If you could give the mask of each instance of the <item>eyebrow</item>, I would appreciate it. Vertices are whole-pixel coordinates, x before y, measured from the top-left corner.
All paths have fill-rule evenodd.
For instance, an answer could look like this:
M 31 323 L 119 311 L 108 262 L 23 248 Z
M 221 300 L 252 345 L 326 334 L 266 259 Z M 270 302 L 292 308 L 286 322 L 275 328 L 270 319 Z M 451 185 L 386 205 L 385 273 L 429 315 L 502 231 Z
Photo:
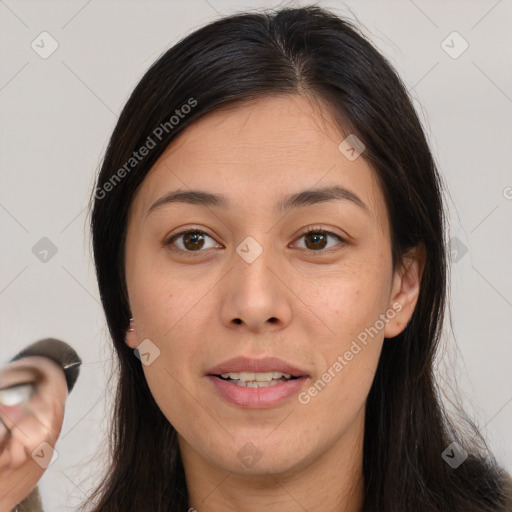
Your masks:
M 327 202 L 335 200 L 346 200 L 355 204 L 371 216 L 371 213 L 367 205 L 353 192 L 341 186 L 328 187 L 304 190 L 287 196 L 275 205 L 275 212 L 279 214 L 284 214 L 293 209 Z M 152 204 L 147 213 L 146 217 L 152 212 L 166 204 L 175 203 L 185 203 L 195 205 L 229 209 L 230 203 L 226 196 L 199 190 L 188 190 L 186 191 L 178 190 L 169 193 L 159 199 Z

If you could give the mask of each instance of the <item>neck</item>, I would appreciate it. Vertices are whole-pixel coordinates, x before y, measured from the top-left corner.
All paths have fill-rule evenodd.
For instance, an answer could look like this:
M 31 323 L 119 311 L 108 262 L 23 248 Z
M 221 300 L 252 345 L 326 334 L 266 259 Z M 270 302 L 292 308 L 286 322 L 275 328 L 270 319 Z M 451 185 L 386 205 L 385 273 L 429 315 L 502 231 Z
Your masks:
M 364 486 L 362 468 L 364 417 L 364 411 L 343 435 L 320 454 L 310 463 L 300 462 L 293 468 L 281 473 L 273 473 L 269 470 L 250 474 L 241 474 L 211 465 L 202 457 L 179 435 L 180 448 L 187 482 L 190 510 L 201 512 L 233 512 L 243 510 L 247 512 L 302 512 L 306 510 L 318 510 L 348 512 L 360 512 L 363 502 Z

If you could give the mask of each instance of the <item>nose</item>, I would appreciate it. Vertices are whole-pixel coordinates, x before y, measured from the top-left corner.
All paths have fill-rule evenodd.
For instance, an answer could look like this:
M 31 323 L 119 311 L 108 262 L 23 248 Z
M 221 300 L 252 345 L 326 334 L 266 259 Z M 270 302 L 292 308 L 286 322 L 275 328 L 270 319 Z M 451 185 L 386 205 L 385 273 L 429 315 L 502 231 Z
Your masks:
M 261 248 L 258 255 L 254 257 L 255 245 L 250 242 L 245 245 L 241 244 L 242 248 L 248 248 L 249 252 L 241 255 L 239 248 L 234 256 L 234 265 L 225 280 L 222 292 L 222 307 L 221 312 L 224 323 L 231 328 L 236 325 L 239 330 L 244 326 L 248 331 L 257 332 L 268 330 L 274 331 L 282 329 L 290 322 L 292 314 L 292 306 L 291 299 L 293 295 L 282 270 L 272 251 Z M 249 254 L 250 258 L 246 258 L 245 254 Z

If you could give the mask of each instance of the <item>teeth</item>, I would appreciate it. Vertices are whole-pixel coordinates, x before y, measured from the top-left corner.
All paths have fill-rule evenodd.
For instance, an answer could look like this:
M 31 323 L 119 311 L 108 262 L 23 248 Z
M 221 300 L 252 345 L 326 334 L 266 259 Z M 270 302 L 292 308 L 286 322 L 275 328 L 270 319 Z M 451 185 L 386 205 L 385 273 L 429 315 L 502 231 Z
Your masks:
M 248 381 L 248 382 L 240 380 L 234 380 L 233 383 L 239 386 L 246 387 L 255 388 L 268 387 L 276 385 L 282 382 L 283 381 L 273 380 L 269 382 L 255 381 Z
M 231 372 L 227 373 L 222 373 L 221 377 L 225 379 L 229 378 L 230 379 L 245 382 L 243 383 L 250 382 L 269 383 L 273 380 L 277 380 L 283 378 L 288 379 L 292 378 L 290 374 L 279 372 L 264 372 L 260 373 L 250 372 L 242 372 L 238 373 Z M 264 387 L 263 385 L 258 387 Z

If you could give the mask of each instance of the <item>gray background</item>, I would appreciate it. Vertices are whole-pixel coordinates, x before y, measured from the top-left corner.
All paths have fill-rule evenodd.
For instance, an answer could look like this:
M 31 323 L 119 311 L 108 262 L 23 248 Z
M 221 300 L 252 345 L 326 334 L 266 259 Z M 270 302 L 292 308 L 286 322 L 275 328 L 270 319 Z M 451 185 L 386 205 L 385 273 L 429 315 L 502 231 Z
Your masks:
M 221 15 L 247 9 L 279 6 L 276 2 L 212 0 L 159 1 L 26 1 L 0 0 L 0 68 L 1 153 L 0 224 L 3 243 L 0 258 L 0 356 L 2 363 L 32 341 L 51 335 L 74 345 L 84 361 L 81 375 L 67 405 L 65 421 L 56 449 L 59 455 L 39 483 L 47 511 L 74 510 L 100 477 L 111 391 L 107 382 L 112 356 L 92 264 L 85 210 L 96 172 L 117 117 L 131 90 L 154 60 L 181 37 Z M 397 69 L 412 94 L 446 185 L 453 253 L 451 287 L 453 333 L 447 323 L 445 348 L 439 370 L 447 386 L 458 384 L 468 413 L 472 414 L 498 460 L 512 472 L 512 306 L 511 225 L 512 201 L 511 145 L 512 137 L 512 84 L 510 30 L 512 18 L 512 2 L 504 0 L 476 1 L 378 1 L 316 2 L 356 21 Z M 33 41 L 41 46 L 41 32 L 47 31 L 58 44 L 57 50 L 45 60 L 31 47 Z M 42 237 L 50 239 L 57 252 L 43 257 L 39 244 Z M 304 5 L 309 2 L 289 2 L 285 5 Z M 469 47 L 457 56 L 466 41 Z

